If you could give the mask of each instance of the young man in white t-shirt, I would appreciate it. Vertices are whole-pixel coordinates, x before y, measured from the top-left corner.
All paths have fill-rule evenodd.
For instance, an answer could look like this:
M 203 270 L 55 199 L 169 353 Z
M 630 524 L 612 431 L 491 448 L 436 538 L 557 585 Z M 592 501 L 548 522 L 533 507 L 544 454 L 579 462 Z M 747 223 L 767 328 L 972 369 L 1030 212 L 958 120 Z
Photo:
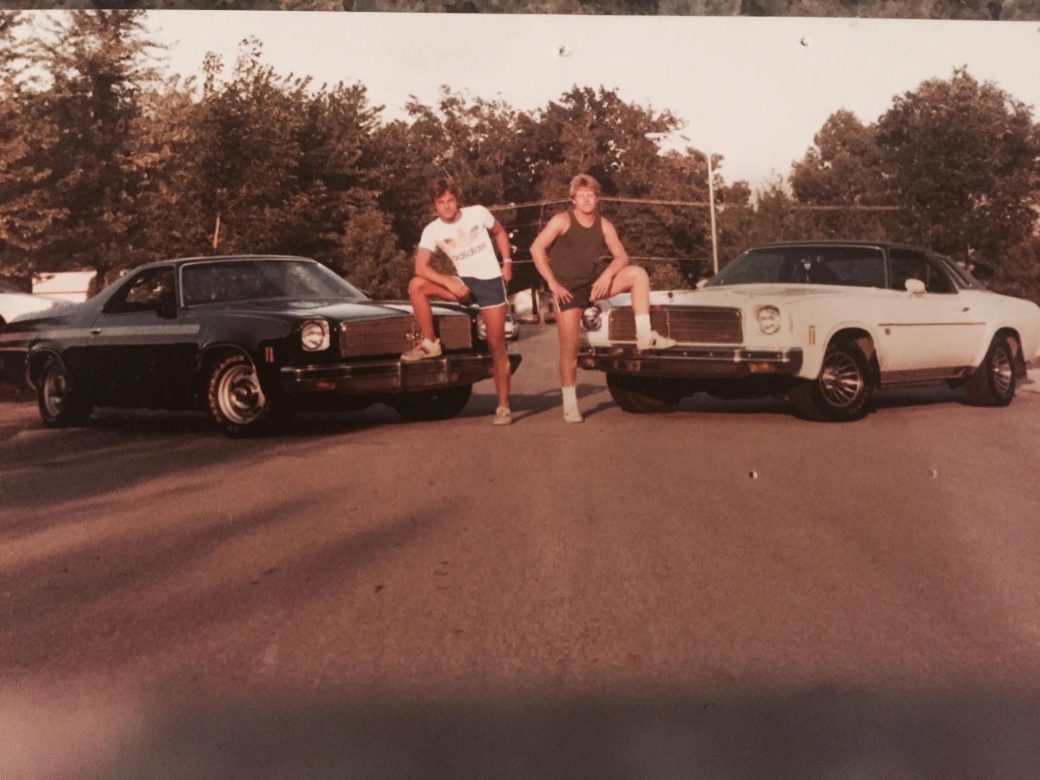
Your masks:
M 435 298 L 465 303 L 474 302 L 480 307 L 486 328 L 486 336 L 493 362 L 493 373 L 498 399 L 494 424 L 505 425 L 511 422 L 509 403 L 510 370 L 504 330 L 507 302 L 504 282 L 511 280 L 511 249 L 506 231 L 484 206 L 458 207 L 458 190 L 450 179 L 436 179 L 430 192 L 438 218 L 427 225 L 422 234 L 415 258 L 415 275 L 409 283 L 408 292 L 415 318 L 423 338 L 400 357 L 405 361 L 414 361 L 441 355 L 441 345 L 435 334 L 430 298 Z M 439 248 L 453 261 L 458 276 L 439 273 L 431 265 L 432 255 Z M 492 245 L 492 236 L 502 258 L 501 270 Z

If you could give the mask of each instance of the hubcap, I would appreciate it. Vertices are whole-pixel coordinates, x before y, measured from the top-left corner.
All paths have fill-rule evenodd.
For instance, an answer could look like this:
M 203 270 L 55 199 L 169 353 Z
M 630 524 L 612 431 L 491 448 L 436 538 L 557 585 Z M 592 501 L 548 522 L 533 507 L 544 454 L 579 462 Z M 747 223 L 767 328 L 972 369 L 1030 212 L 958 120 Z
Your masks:
M 994 351 L 991 363 L 991 373 L 994 389 L 1002 396 L 1006 396 L 1012 387 L 1013 377 L 1013 369 L 1010 357 L 1005 349 L 998 347 Z
M 57 367 L 53 367 L 47 373 L 44 385 L 44 404 L 49 416 L 57 417 L 61 414 L 68 391 L 67 379 L 63 370 Z
M 846 407 L 854 403 L 864 391 L 865 379 L 856 362 L 848 355 L 842 352 L 831 353 L 826 357 L 820 379 L 820 389 L 825 400 L 833 407 Z
M 238 424 L 248 424 L 257 418 L 264 409 L 266 401 L 255 372 L 251 366 L 235 366 L 223 374 L 218 384 L 218 401 L 221 412 L 229 421 Z

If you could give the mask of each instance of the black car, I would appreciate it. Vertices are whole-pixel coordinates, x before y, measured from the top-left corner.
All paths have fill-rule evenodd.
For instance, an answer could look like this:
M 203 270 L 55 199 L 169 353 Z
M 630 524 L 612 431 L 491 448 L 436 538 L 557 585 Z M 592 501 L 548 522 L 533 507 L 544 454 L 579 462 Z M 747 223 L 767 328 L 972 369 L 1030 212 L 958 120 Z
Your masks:
M 475 311 L 452 304 L 434 306 L 435 325 L 445 353 L 440 357 L 406 364 L 398 358 L 420 335 L 408 304 L 374 301 L 321 264 L 308 258 L 281 256 L 226 256 L 180 259 L 143 265 L 84 303 L 21 318 L 0 331 L 0 359 L 6 377 L 19 376 L 37 390 L 40 413 L 47 427 L 84 425 L 95 406 L 172 409 L 206 408 L 217 425 L 231 436 L 270 430 L 296 409 L 359 409 L 376 402 L 386 402 L 407 419 L 443 419 L 459 414 L 469 399 L 473 383 L 491 376 L 491 356 L 477 329 Z M 513 372 L 520 363 L 520 355 L 509 355 Z

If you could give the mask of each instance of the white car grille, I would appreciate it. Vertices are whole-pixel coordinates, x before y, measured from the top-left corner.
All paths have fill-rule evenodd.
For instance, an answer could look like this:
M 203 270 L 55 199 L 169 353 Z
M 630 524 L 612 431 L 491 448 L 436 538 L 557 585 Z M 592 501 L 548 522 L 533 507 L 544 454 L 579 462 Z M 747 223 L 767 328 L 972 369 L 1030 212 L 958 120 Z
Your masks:
M 650 312 L 652 328 L 660 334 L 673 338 L 682 343 L 711 344 L 742 344 L 742 325 L 740 309 L 734 308 L 679 306 L 652 306 Z M 608 336 L 611 341 L 634 341 L 636 337 L 633 311 L 628 306 L 609 310 Z

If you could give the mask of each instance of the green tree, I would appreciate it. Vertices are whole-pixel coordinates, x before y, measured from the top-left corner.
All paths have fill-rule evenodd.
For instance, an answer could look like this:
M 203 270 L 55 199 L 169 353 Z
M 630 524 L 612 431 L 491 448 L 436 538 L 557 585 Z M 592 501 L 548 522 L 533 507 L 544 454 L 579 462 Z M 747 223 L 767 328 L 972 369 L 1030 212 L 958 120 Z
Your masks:
M 374 298 L 402 298 L 406 296 L 407 283 L 412 274 L 411 256 L 399 248 L 388 218 L 373 204 L 353 210 L 331 264 L 332 268 Z
M 1038 162 L 1040 151 L 1030 109 L 991 83 L 980 83 L 960 67 L 949 80 L 927 80 L 914 91 L 896 97 L 891 108 L 878 120 L 876 141 L 881 150 L 884 172 L 895 201 L 906 208 L 898 228 L 901 238 L 927 244 L 940 251 L 957 256 L 980 256 L 995 264 L 1008 248 L 1027 239 L 1036 221 Z
M 0 12 L 0 274 L 27 278 L 41 248 L 43 237 L 63 212 L 46 201 L 42 185 L 49 175 L 45 153 L 48 146 L 55 142 L 57 128 L 47 120 L 36 92 L 32 88 L 33 77 L 23 47 L 17 43 L 16 32 L 25 19 L 17 13 Z
M 56 128 L 56 136 L 46 145 L 46 161 L 37 161 L 38 185 L 45 195 L 47 211 L 58 216 L 40 241 L 40 267 L 50 270 L 84 267 L 96 269 L 101 283 L 109 270 L 129 266 L 142 228 L 135 201 L 144 184 L 143 171 L 136 158 L 133 137 L 140 113 L 140 92 L 151 84 L 155 75 L 149 61 L 153 44 L 147 40 L 141 10 L 98 12 L 77 11 L 57 19 L 35 58 L 36 64 L 46 71 L 52 81 L 50 88 L 38 94 L 44 126 Z

